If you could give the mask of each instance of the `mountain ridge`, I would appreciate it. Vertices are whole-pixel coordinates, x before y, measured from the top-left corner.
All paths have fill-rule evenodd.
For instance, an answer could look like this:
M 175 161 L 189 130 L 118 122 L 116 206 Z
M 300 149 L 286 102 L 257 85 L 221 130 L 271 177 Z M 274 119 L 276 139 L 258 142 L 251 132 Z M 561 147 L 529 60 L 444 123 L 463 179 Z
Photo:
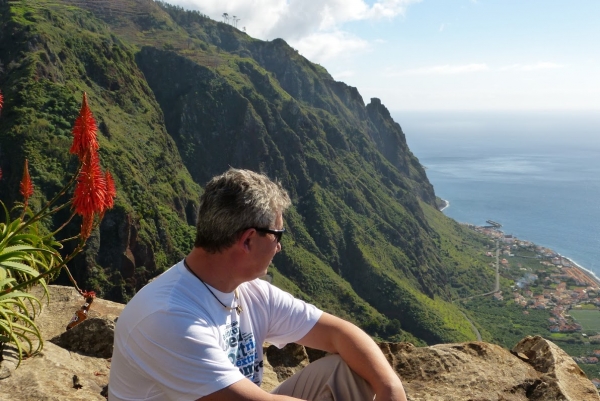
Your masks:
M 95 232 L 84 255 L 75 261 L 75 279 L 109 299 L 124 302 L 148 280 L 176 262 L 191 246 L 198 197 L 206 180 L 232 166 L 262 171 L 284 183 L 295 203 L 285 219 L 291 235 L 283 240 L 283 251 L 274 258 L 273 283 L 331 312 L 354 321 L 374 336 L 412 341 L 416 344 L 473 340 L 470 324 L 450 300 L 493 284 L 493 275 L 472 243 L 484 244 L 486 239 L 475 236 L 437 211 L 435 194 L 422 166 L 409 150 L 403 131 L 376 97 L 366 106 L 357 89 L 333 80 L 324 68 L 308 61 L 281 39 L 263 43 L 234 28 L 180 8 L 149 0 L 129 0 L 117 3 L 108 1 L 36 0 L 5 2 L 1 5 L 0 60 L 7 68 L 0 76 L 0 85 L 6 97 L 0 128 L 0 164 L 7 178 L 0 182 L 1 199 L 9 202 L 17 198 L 16 189 L 24 156 L 33 167 L 32 178 L 41 192 L 37 205 L 59 185 L 68 166 L 69 123 L 77 112 L 77 97 L 85 90 L 98 122 L 102 162 L 112 170 L 119 192 L 115 209 L 107 213 L 99 231 Z

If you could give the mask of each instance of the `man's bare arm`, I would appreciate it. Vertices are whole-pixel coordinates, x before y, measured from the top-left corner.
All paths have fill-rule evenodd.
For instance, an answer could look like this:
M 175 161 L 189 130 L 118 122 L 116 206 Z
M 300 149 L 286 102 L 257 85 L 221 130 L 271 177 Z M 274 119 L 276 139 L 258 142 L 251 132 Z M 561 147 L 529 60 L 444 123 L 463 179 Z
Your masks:
M 248 379 L 243 379 L 227 387 L 209 395 L 198 399 L 197 401 L 299 401 L 300 399 L 287 396 L 270 394 L 260 388 Z
M 337 354 L 360 376 L 364 378 L 371 386 L 376 394 L 376 401 L 407 401 L 401 381 L 391 367 L 378 347 L 369 336 L 353 324 L 326 313 L 324 313 L 310 332 L 298 342 L 299 344 Z M 232 385 L 200 399 L 197 401 L 296 401 L 300 399 L 287 396 L 275 395 L 265 392 L 246 378 Z
M 347 363 L 350 368 L 369 383 L 376 394 L 376 401 L 406 401 L 406 395 L 400 379 L 388 363 L 380 349 L 368 335 L 355 325 L 324 312 L 320 319 L 307 335 L 298 342 L 299 344 L 337 354 Z

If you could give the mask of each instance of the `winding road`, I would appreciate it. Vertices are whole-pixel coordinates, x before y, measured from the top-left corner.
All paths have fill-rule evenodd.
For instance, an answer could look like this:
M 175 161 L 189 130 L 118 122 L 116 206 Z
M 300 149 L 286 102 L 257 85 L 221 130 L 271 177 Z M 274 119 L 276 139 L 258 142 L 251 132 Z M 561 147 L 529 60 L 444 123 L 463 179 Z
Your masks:
M 496 240 L 495 245 L 496 245 L 495 262 L 495 268 L 496 272 L 494 289 L 492 291 L 464 298 L 457 299 L 452 302 L 459 301 L 493 294 L 499 292 L 500 288 L 499 273 L 499 258 L 500 250 L 498 240 Z M 483 341 L 480 333 L 473 323 L 466 315 L 464 312 L 460 311 L 460 312 L 470 324 L 472 329 L 476 336 L 478 341 Z

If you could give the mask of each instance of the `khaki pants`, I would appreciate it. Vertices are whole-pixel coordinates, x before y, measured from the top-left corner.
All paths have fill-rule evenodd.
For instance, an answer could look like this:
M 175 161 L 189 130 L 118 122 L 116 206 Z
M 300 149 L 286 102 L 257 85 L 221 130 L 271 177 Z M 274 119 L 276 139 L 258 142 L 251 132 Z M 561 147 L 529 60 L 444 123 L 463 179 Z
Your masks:
M 289 378 L 272 391 L 272 394 L 286 395 L 310 401 L 371 401 L 375 398 L 373 391 L 367 382 L 351 370 L 345 362 L 337 355 L 329 355 L 310 364 L 302 370 Z

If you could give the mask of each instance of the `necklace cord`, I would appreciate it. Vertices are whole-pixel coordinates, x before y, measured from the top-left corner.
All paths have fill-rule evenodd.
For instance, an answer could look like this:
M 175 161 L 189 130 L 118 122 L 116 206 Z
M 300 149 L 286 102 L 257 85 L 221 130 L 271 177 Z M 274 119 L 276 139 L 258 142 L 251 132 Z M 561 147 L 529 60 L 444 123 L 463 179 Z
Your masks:
M 225 309 L 230 311 L 235 309 L 238 315 L 244 310 L 239 303 L 239 298 L 237 288 L 234 292 L 234 297 L 238 304 L 234 307 L 229 307 L 224 304 L 214 293 L 210 288 L 190 267 L 187 263 L 184 257 L 183 262 L 186 269 L 196 277 L 199 281 L 203 283 L 206 288 L 211 294 Z

